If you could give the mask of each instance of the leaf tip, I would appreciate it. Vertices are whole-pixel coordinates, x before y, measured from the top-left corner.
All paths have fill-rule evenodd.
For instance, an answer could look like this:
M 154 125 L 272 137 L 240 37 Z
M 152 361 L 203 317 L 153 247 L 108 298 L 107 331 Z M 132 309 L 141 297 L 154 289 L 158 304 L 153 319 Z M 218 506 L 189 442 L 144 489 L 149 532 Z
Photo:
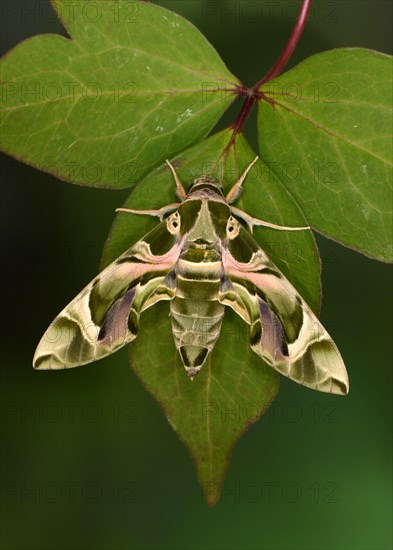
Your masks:
M 217 482 L 211 481 L 213 482 L 204 482 L 202 485 L 203 497 L 209 508 L 213 508 L 217 504 L 221 497 L 221 490 L 222 484 Z

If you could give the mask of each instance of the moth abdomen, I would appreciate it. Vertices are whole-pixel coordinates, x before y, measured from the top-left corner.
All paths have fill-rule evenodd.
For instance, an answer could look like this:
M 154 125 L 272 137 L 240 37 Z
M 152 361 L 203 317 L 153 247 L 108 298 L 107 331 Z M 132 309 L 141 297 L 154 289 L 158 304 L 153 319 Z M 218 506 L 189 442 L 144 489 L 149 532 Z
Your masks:
M 172 323 L 172 331 L 176 347 L 181 355 L 184 365 L 190 377 L 195 376 L 202 366 L 208 355 L 212 351 L 217 340 L 220 334 L 225 307 L 216 300 L 212 299 L 208 300 L 188 299 L 176 296 L 171 302 L 170 306 Z
M 192 345 L 182 346 L 179 348 L 179 352 L 188 375 L 190 377 L 191 381 L 200 370 L 209 352 L 209 348 Z

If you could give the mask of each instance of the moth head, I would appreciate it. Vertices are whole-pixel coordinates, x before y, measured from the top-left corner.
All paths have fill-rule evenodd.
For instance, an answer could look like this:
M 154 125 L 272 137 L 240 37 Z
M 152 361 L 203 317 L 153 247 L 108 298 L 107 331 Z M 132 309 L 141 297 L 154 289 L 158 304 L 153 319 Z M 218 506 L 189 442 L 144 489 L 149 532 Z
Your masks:
M 226 228 L 227 238 L 230 240 L 234 239 L 238 236 L 240 229 L 240 224 L 231 214 L 228 219 Z
M 203 175 L 193 180 L 192 186 L 193 185 L 203 184 L 203 183 L 207 184 L 211 184 L 219 186 L 219 185 L 213 176 L 209 175 Z
M 170 233 L 174 235 L 178 235 L 180 232 L 181 225 L 181 221 L 180 214 L 176 211 L 166 218 L 167 228 Z

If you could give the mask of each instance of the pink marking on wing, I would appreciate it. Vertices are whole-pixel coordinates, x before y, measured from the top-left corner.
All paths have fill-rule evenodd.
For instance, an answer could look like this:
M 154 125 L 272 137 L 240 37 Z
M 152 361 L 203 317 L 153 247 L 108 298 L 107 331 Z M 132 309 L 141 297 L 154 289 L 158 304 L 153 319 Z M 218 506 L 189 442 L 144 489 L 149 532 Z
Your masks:
M 147 258 L 141 254 L 135 253 L 135 256 L 143 261 L 147 262 L 148 265 L 153 264 L 159 264 L 169 262 L 171 265 L 175 263 L 179 256 L 182 248 L 180 245 L 174 245 L 166 254 L 159 256 L 151 254 Z
M 227 250 L 225 250 L 222 255 L 222 258 L 224 266 L 227 271 L 231 270 L 235 270 L 239 272 L 244 273 L 255 270 L 260 270 L 263 266 L 260 258 L 258 261 L 243 263 L 244 262 L 239 262 L 233 258 L 232 254 Z
M 112 279 L 124 279 L 127 281 L 134 280 L 142 276 L 147 273 L 169 270 L 174 266 L 179 256 L 181 249 L 180 245 L 175 245 L 169 252 L 161 256 L 151 256 L 151 263 L 149 262 L 150 258 L 148 259 L 141 257 L 142 262 L 126 262 L 117 264 L 116 261 L 111 264 L 99 274 L 100 283 L 101 285 L 108 282 Z M 90 292 L 90 284 L 83 290 Z M 75 300 L 79 299 L 79 294 L 75 299 Z M 134 256 L 138 258 L 137 254 Z
M 130 262 L 119 265 L 116 270 L 113 274 L 116 278 L 123 278 L 130 279 L 128 278 L 136 279 L 148 273 L 169 270 L 173 267 L 173 263 L 169 262 L 157 264 L 150 264 L 134 263 Z
M 257 287 L 263 289 L 269 289 L 278 292 L 295 292 L 290 283 L 285 278 L 281 279 L 271 274 L 256 273 L 255 271 L 263 269 L 263 265 L 260 261 L 247 263 L 237 262 L 229 252 L 223 254 L 224 258 L 223 260 L 225 269 L 230 278 L 231 275 L 249 281 Z

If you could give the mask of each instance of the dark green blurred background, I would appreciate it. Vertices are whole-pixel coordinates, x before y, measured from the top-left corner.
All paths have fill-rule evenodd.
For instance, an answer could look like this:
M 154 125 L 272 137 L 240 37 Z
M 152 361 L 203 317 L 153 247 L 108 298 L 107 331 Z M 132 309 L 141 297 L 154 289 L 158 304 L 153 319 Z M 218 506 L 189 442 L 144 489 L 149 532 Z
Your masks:
M 125 350 L 88 367 L 60 372 L 33 372 L 31 362 L 36 344 L 54 316 L 97 272 L 102 247 L 114 217 L 114 209 L 121 205 L 128 193 L 87 189 L 60 181 L 1 155 L 2 302 L 6 304 L 2 322 L 1 416 L 3 439 L 1 459 L 1 548 L 7 549 L 284 549 L 391 549 L 391 386 L 391 269 L 321 238 L 324 302 L 321 319 L 333 335 L 345 359 L 350 376 L 351 392 L 345 399 L 319 394 L 283 379 L 277 400 L 266 416 L 249 430 L 234 450 L 221 501 L 213 510 L 204 504 L 191 459 L 155 403 L 130 370 Z M 298 1 L 208 2 L 187 0 L 159 2 L 192 20 L 218 50 L 232 72 L 249 85 L 257 81 L 277 58 L 293 24 Z M 391 1 L 316 1 L 307 30 L 293 58 L 292 65 L 314 53 L 342 46 L 363 46 L 391 53 Z M 3 53 L 32 34 L 63 31 L 45 1 L 11 1 L 3 1 L 1 20 Z M 256 150 L 255 132 L 250 123 L 249 137 Z

